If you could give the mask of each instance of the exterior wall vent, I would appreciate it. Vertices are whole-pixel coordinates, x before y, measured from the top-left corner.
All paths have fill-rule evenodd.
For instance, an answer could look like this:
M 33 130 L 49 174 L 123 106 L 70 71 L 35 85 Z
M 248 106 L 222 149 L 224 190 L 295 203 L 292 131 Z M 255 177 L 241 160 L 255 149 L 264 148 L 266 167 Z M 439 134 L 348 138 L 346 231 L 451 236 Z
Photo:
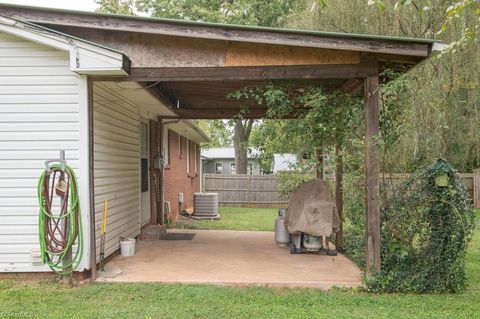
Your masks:
M 32 249 L 31 252 L 31 265 L 34 266 L 43 266 L 44 264 L 42 262 L 41 258 L 41 254 L 40 249 Z

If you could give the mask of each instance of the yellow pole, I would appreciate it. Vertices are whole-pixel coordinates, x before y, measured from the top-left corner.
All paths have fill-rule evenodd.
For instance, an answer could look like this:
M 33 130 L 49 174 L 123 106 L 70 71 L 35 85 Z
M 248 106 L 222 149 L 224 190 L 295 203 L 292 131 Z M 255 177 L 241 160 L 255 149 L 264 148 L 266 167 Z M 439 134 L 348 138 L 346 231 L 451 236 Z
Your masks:
M 107 217 L 108 205 L 108 201 L 104 201 L 103 209 L 102 214 L 102 222 L 101 233 L 102 231 L 101 237 L 100 258 L 100 270 L 104 272 L 104 259 L 105 241 L 107 225 Z
M 105 234 L 106 234 L 107 224 L 107 217 L 108 205 L 108 201 L 104 201 L 104 203 L 102 215 L 102 233 Z

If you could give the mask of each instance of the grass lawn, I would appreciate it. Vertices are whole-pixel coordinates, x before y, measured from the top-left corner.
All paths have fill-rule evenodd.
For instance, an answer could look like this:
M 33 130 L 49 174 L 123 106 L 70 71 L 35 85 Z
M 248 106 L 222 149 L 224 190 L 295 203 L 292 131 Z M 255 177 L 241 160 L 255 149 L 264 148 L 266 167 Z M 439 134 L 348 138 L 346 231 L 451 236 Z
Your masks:
M 67 288 L 51 283 L 24 283 L 12 281 L 0 281 L 0 318 L 79 318 L 480 318 L 480 229 L 479 224 L 480 212 L 477 212 L 477 231 L 469 249 L 467 264 L 469 287 L 463 294 L 422 295 L 404 294 L 374 294 L 350 290 L 333 290 L 326 292 L 309 289 L 285 289 L 242 287 L 227 287 L 180 285 L 144 284 L 87 284 L 73 288 Z
M 278 214 L 278 209 L 266 208 L 262 209 L 258 208 L 221 207 L 219 210 L 220 220 L 182 220 L 173 225 L 173 228 L 203 229 L 218 230 L 238 230 L 261 231 L 273 231 L 275 227 L 275 219 Z

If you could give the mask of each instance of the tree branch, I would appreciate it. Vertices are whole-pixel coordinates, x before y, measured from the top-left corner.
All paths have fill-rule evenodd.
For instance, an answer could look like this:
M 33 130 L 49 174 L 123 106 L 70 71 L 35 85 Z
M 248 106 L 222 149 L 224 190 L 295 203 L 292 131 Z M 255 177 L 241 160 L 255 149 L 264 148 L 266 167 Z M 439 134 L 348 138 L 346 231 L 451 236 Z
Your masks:
M 249 119 L 248 121 L 247 119 L 246 125 L 246 129 L 244 126 L 245 130 L 245 140 L 248 141 L 249 139 L 250 134 L 253 126 L 254 120 L 255 119 Z

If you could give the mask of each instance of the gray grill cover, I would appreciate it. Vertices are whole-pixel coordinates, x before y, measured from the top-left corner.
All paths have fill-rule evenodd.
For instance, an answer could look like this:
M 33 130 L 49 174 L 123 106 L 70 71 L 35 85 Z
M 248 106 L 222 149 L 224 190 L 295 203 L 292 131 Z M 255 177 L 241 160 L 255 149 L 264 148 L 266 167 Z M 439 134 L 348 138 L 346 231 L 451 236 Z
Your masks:
M 324 180 L 320 179 L 316 179 L 311 181 L 301 184 L 297 190 L 291 194 L 289 201 L 287 217 L 285 223 L 289 233 L 294 234 L 301 232 L 317 236 L 330 236 L 331 233 L 339 231 L 339 219 L 336 206 L 328 187 Z

